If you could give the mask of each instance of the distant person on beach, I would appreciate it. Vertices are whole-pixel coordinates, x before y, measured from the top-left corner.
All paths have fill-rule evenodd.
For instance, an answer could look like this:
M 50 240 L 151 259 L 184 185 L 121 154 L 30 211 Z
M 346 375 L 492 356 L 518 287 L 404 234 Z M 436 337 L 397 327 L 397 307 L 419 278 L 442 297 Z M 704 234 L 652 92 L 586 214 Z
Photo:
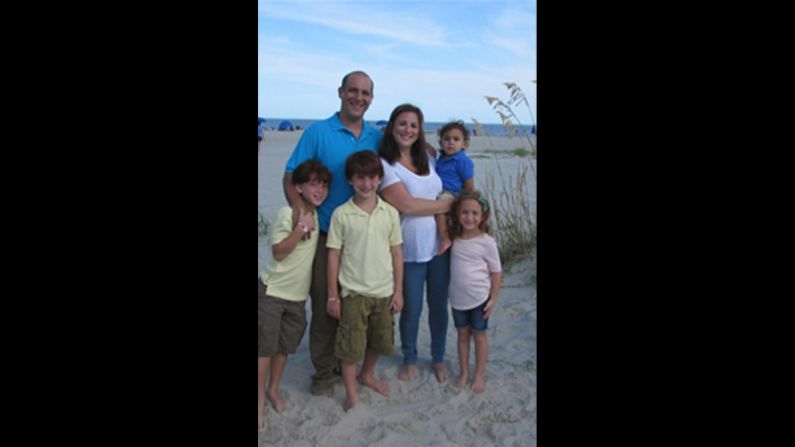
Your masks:
M 473 191 L 475 187 L 474 182 L 474 164 L 464 151 L 469 146 L 469 133 L 463 121 L 458 120 L 449 122 L 439 129 L 438 134 L 440 138 L 439 142 L 442 149 L 442 152 L 436 162 L 436 171 L 442 181 L 443 191 L 439 198 L 453 198 L 463 191 Z M 440 236 L 440 253 L 444 253 L 451 246 L 451 241 L 448 235 L 448 217 L 445 213 L 436 215 L 438 229 Z
M 452 207 L 451 214 L 453 218 L 450 230 L 453 243 L 451 250 L 451 274 L 449 294 L 453 318 L 458 335 L 457 341 L 460 373 L 453 385 L 457 388 L 463 388 L 467 383 L 469 375 L 469 361 L 470 339 L 474 337 L 475 353 L 475 369 L 472 389 L 475 394 L 485 391 L 485 370 L 488 354 L 488 342 L 487 335 L 488 321 L 498 301 L 501 283 L 501 264 L 496 241 L 489 234 L 489 205 L 481 193 L 464 191 L 457 198 Z
M 447 380 L 448 372 L 444 362 L 448 324 L 449 253 L 439 254 L 440 242 L 434 214 L 446 213 L 449 209 L 452 199 L 435 200 L 442 190 L 442 182 L 435 170 L 435 152 L 432 147 L 426 144 L 423 128 L 423 114 L 419 108 L 410 104 L 402 104 L 394 109 L 387 124 L 379 153 L 383 161 L 384 177 L 380 191 L 383 198 L 400 211 L 404 243 L 403 247 L 404 277 L 403 283 L 404 306 L 400 319 L 401 348 L 403 355 L 403 366 L 398 375 L 399 380 L 411 380 L 416 374 L 418 333 L 423 302 L 423 289 L 426 288 L 431 338 L 432 367 L 439 382 Z
M 346 162 L 346 176 L 356 194 L 335 210 L 332 215 L 327 239 L 328 259 L 328 314 L 339 321 L 336 334 L 335 355 L 341 361 L 343 378 L 347 397 L 344 407 L 347 411 L 358 403 L 357 381 L 388 397 L 391 390 L 387 383 L 376 379 L 374 369 L 380 355 L 392 356 L 394 347 L 394 330 L 393 313 L 400 312 L 403 306 L 402 288 L 403 277 L 402 238 L 398 211 L 377 196 L 377 188 L 383 176 L 383 169 L 379 156 L 370 150 L 353 153 Z M 360 371 L 357 376 L 357 362 L 364 360 Z
M 303 209 L 303 203 L 292 186 L 292 173 L 299 164 L 310 158 L 317 158 L 329 169 L 332 175 L 327 198 L 318 208 L 319 231 L 318 246 L 312 267 L 312 278 L 310 292 L 312 303 L 309 350 L 315 373 L 312 378 L 311 391 L 313 395 L 331 395 L 338 378 L 335 374 L 339 364 L 334 352 L 337 323 L 327 312 L 327 296 L 338 296 L 336 291 L 329 291 L 327 287 L 327 237 L 331 216 L 334 210 L 353 196 L 354 190 L 345 179 L 345 163 L 350 154 L 363 150 L 376 151 L 383 136 L 378 129 L 366 124 L 364 116 L 373 99 L 374 83 L 365 72 L 355 71 L 345 75 L 337 91 L 341 109 L 328 119 L 314 123 L 304 130 L 285 168 L 283 187 L 286 198 L 293 210 L 293 220 L 297 219 Z
M 291 207 L 284 207 L 277 213 L 271 232 L 273 255 L 265 271 L 258 280 L 258 423 L 260 431 L 264 426 L 265 396 L 277 412 L 282 412 L 286 405 L 279 392 L 279 385 L 288 355 L 294 353 L 299 345 L 306 327 L 305 302 L 309 292 L 312 275 L 311 267 L 318 241 L 318 234 L 315 230 L 318 224 L 316 209 L 326 198 L 332 175 L 318 160 L 310 159 L 300 164 L 293 172 L 291 178 L 291 187 L 302 204 L 298 219 L 294 219 Z M 266 393 L 265 383 L 269 371 L 270 379 Z

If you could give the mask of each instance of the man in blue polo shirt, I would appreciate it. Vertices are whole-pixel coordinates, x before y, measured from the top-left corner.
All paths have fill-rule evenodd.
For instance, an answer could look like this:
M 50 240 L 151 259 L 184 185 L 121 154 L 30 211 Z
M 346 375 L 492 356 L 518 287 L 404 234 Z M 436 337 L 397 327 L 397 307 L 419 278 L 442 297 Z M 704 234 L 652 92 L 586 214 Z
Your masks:
M 337 321 L 327 313 L 327 296 L 338 296 L 338 291 L 328 291 L 326 273 L 327 257 L 326 236 L 333 211 L 354 195 L 353 189 L 346 180 L 345 161 L 350 154 L 363 150 L 378 151 L 382 135 L 379 130 L 365 123 L 364 116 L 373 99 L 374 83 L 364 71 L 355 71 L 345 75 L 337 92 L 341 102 L 340 110 L 328 119 L 313 124 L 305 130 L 286 165 L 283 182 L 285 195 L 296 217 L 303 202 L 292 185 L 292 172 L 301 162 L 315 157 L 333 174 L 326 200 L 317 208 L 320 233 L 313 265 L 313 273 L 310 295 L 312 303 L 312 317 L 310 325 L 310 354 L 315 369 L 311 390 L 314 395 L 331 395 L 338 379 L 333 370 L 339 365 L 334 353 Z

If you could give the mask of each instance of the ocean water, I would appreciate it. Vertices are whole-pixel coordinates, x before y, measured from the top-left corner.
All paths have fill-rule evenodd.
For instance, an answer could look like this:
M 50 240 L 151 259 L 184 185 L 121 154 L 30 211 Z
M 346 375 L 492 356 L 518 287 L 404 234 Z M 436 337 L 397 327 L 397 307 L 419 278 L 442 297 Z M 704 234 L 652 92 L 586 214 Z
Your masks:
M 281 123 L 285 121 L 292 123 L 294 130 L 299 126 L 304 129 L 313 123 L 322 120 L 314 119 L 274 118 L 265 117 L 266 121 L 264 125 L 268 131 L 279 129 Z M 495 136 L 508 136 L 509 132 L 502 124 L 486 124 L 480 123 L 488 135 Z M 447 122 L 424 122 L 424 128 L 425 132 L 435 133 Z M 529 134 L 534 133 L 534 126 L 526 125 L 522 126 L 515 126 L 520 135 L 523 131 Z M 473 123 L 469 122 L 464 123 L 470 131 L 470 135 L 474 135 L 473 131 L 475 127 Z M 368 124 L 377 127 L 376 123 L 381 120 L 367 120 Z

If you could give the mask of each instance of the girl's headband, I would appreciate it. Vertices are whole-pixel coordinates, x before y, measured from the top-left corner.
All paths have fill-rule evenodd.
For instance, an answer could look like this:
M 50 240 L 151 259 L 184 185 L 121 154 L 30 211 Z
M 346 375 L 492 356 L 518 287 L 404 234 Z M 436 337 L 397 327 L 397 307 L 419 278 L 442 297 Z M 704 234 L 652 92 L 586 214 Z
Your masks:
M 489 211 L 489 207 L 488 203 L 482 193 L 476 191 L 473 192 L 462 192 L 461 195 L 460 200 L 471 199 L 478 201 L 481 205 L 483 209 L 484 214 Z
M 489 212 L 489 207 L 488 203 L 485 198 L 481 195 L 480 194 L 477 198 L 477 200 L 481 205 L 483 209 L 484 214 Z

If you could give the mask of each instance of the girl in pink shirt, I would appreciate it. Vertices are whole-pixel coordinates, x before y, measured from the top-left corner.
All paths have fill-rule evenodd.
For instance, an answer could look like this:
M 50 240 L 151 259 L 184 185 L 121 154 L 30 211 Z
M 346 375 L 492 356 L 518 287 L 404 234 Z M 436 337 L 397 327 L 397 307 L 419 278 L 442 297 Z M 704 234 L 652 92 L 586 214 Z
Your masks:
M 450 228 L 450 235 L 453 242 L 451 254 L 449 296 L 454 322 L 458 335 L 458 349 L 460 373 L 454 385 L 457 389 L 464 387 L 468 382 L 470 338 L 474 338 L 475 352 L 475 370 L 472 391 L 479 394 L 485 390 L 485 367 L 488 354 L 487 321 L 493 311 L 498 300 L 501 281 L 501 263 L 496 242 L 488 233 L 489 204 L 479 191 L 468 192 L 464 191 L 455 200 L 451 208 L 452 224 Z

